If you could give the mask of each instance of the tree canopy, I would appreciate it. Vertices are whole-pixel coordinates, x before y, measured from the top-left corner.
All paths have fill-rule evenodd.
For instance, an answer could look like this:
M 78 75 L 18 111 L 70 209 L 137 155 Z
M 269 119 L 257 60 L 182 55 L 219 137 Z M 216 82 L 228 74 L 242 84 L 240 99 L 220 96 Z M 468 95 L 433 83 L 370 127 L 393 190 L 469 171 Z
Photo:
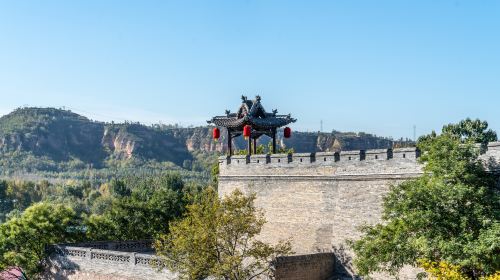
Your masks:
M 384 271 L 395 274 L 405 265 L 416 266 L 423 263 L 446 263 L 460 268 L 460 273 L 468 279 L 474 279 L 493 274 L 500 269 L 500 196 L 496 177 L 486 171 L 484 163 L 479 159 L 480 150 L 474 143 L 497 138 L 487 128 L 486 122 L 465 120 L 457 125 L 445 126 L 441 135 L 432 134 L 420 139 L 418 145 L 422 152 L 421 160 L 424 164 L 424 174 L 416 179 L 407 181 L 392 187 L 384 199 L 382 222 L 372 226 L 363 227 L 364 236 L 351 244 L 357 256 L 354 263 L 360 274 L 365 275 L 375 272 Z
M 185 189 L 185 185 L 181 177 L 177 175 L 168 175 L 148 178 L 134 178 L 128 182 L 129 188 L 124 181 L 114 180 L 106 186 L 105 191 L 101 190 L 103 196 L 96 198 L 98 210 L 85 219 L 85 225 L 87 229 L 87 238 L 94 240 L 132 240 L 151 239 L 157 234 L 168 231 L 168 223 L 182 214 L 187 201 L 185 196 L 189 193 L 189 189 Z
M 135 176 L 124 179 L 115 179 L 103 184 L 98 188 L 94 187 L 88 182 L 69 181 L 62 183 L 11 181 L 0 181 L 0 270 L 6 267 L 17 266 L 23 268 L 31 278 L 43 271 L 43 259 L 48 255 L 44 248 L 48 244 L 96 240 L 125 240 L 152 239 L 156 234 L 168 232 L 168 225 L 170 221 L 181 216 L 190 197 L 195 197 L 202 187 L 194 182 L 185 183 L 179 174 L 157 174 L 153 176 Z
M 482 121 L 478 119 L 474 120 L 468 118 L 461 121 L 457 124 L 453 124 L 445 125 L 442 130 L 444 134 L 454 136 L 462 140 L 466 140 L 475 143 L 479 143 L 483 144 L 494 141 L 497 141 L 497 134 L 492 130 L 488 128 L 488 124 L 486 121 Z
M 254 279 L 262 275 L 272 276 L 271 262 L 277 255 L 286 255 L 291 253 L 291 245 L 289 241 L 282 241 L 275 245 L 271 245 L 254 239 L 260 232 L 265 222 L 262 212 L 254 206 L 255 195 L 245 196 L 240 191 L 236 191 L 220 200 L 213 188 L 208 188 L 200 197 L 199 201 L 187 207 L 187 212 L 183 219 L 170 223 L 170 234 L 162 235 L 156 240 L 155 245 L 157 252 L 164 260 L 167 267 L 172 270 L 179 272 L 183 279 L 202 279 L 209 276 L 219 279 L 237 280 L 242 279 Z
M 19 217 L 15 217 L 0 225 L 0 270 L 8 267 L 15 266 L 21 267 L 27 275 L 32 276 L 37 274 L 43 271 L 47 245 L 58 243 L 73 242 L 80 240 L 84 236 L 81 232 L 79 220 L 75 213 L 72 209 L 62 205 L 57 205 L 45 203 L 37 203 L 26 209 Z

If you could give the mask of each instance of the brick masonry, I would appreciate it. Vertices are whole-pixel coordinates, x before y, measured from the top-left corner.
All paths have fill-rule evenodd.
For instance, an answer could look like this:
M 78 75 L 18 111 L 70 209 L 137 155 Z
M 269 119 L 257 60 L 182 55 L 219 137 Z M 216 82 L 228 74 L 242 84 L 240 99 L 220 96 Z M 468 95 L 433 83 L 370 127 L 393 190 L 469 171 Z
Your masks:
M 316 254 L 283 257 L 278 257 L 275 261 L 276 272 L 275 273 L 276 280 L 293 280 L 316 279 L 329 279 L 335 270 L 335 256 L 331 253 L 320 253 Z

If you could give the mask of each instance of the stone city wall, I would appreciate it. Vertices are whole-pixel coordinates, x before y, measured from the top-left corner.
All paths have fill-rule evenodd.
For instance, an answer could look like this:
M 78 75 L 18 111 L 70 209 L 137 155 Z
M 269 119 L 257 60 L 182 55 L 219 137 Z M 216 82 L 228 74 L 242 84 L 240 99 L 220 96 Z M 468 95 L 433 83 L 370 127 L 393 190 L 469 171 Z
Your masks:
M 261 236 L 265 241 L 274 242 L 280 239 L 292 238 L 295 252 L 299 254 L 309 254 L 315 252 L 331 251 L 332 246 L 340 246 L 349 238 L 356 238 L 359 234 L 356 228 L 366 223 L 374 223 L 380 220 L 382 196 L 388 191 L 390 185 L 422 174 L 422 166 L 417 162 L 418 152 L 415 148 L 388 150 L 351 151 L 336 153 L 314 153 L 236 156 L 220 158 L 219 192 L 221 196 L 227 194 L 236 189 L 240 189 L 246 192 L 255 192 L 257 196 L 256 204 L 265 211 L 267 222 Z

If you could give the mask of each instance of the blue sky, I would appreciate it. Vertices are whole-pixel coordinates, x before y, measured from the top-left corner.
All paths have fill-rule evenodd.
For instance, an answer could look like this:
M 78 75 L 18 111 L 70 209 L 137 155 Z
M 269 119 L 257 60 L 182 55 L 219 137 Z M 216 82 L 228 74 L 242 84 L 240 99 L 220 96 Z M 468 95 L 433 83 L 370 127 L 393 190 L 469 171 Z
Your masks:
M 466 117 L 486 119 L 495 130 L 500 130 L 500 1 L 400 1 L 269 1 L 27 1 L 0 1 L 0 115 L 23 105 L 65 107 L 94 119 L 103 120 L 179 123 L 183 125 L 198 125 L 227 109 L 236 110 L 242 93 L 252 97 L 260 93 L 264 106 L 269 110 L 276 108 L 282 113 L 290 113 L 299 119 L 293 129 L 317 131 L 323 119 L 323 130 L 362 131 L 393 137 L 412 137 L 414 124 L 419 135 Z

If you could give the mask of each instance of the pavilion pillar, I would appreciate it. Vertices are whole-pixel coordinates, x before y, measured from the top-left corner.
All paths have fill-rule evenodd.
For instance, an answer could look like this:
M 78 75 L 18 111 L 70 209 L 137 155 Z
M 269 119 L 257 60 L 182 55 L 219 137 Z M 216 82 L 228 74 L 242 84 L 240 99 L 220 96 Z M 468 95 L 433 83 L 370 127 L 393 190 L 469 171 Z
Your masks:
M 232 156 L 232 140 L 231 133 L 229 129 L 227 129 L 228 135 L 227 134 L 228 142 L 228 152 L 229 156 Z
M 248 137 L 248 141 L 247 146 L 248 144 L 247 149 L 247 155 L 251 155 L 251 148 L 252 144 L 251 146 L 252 138 L 250 137 Z
M 253 154 L 257 154 L 257 138 L 254 138 L 253 141 Z
M 273 135 L 272 140 L 273 141 L 272 146 L 272 153 L 275 154 L 276 152 L 276 130 L 274 127 L 273 131 Z

